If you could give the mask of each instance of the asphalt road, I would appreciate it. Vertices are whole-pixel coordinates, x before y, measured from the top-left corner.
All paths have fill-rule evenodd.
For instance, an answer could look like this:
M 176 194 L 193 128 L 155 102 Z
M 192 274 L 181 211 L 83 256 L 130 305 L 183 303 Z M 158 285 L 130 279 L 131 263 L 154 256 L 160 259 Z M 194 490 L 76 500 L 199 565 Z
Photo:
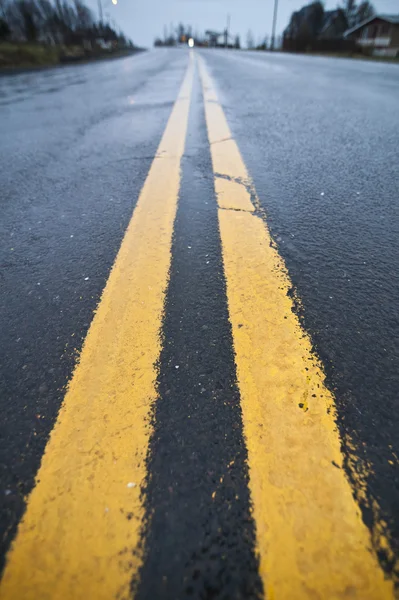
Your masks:
M 164 49 L 109 62 L 0 77 L 0 294 L 1 366 L 0 391 L 0 519 L 3 578 L 1 598 L 227 598 L 350 598 L 369 599 L 394 598 L 399 584 L 399 310 L 399 173 L 399 70 L 397 65 L 351 60 L 258 53 Z

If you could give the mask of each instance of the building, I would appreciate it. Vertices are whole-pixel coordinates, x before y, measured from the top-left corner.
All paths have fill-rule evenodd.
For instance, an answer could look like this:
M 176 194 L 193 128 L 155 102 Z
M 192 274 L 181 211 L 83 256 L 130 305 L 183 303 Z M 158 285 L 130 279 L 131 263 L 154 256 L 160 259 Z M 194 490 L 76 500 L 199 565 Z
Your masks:
M 345 39 L 354 40 L 364 51 L 368 50 L 373 56 L 378 56 L 399 57 L 399 14 L 397 15 L 375 15 L 347 30 L 344 34 Z
M 210 47 L 217 47 L 222 45 L 222 43 L 220 39 L 223 35 L 223 31 L 222 33 L 211 30 L 206 30 L 205 34 L 207 38 L 207 45 Z

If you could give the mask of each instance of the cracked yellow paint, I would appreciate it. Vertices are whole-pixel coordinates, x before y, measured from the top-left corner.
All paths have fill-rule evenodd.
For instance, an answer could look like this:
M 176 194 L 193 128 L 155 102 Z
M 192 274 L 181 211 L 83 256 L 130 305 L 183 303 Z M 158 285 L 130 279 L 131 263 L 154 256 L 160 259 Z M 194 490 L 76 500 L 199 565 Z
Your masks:
M 252 211 L 254 210 L 250 197 L 250 195 L 244 184 L 238 182 L 233 180 L 229 180 L 218 176 L 215 180 L 215 189 L 219 207 L 224 209 L 228 209 Z
M 363 523 L 342 466 L 339 435 L 336 428 L 333 397 L 325 386 L 322 369 L 312 354 L 310 341 L 292 310 L 293 305 L 288 293 L 291 283 L 263 220 L 251 211 L 218 210 L 230 318 L 232 324 L 237 373 L 249 461 L 250 485 L 260 561 L 260 572 L 267 598 L 278 600 L 336 600 L 345 598 L 355 600 L 385 600 L 394 598 L 392 582 L 384 579 L 384 575 L 372 551 L 369 531 Z M 220 175 L 248 180 L 247 171 L 230 131 L 211 79 L 201 58 L 200 67 L 204 93 L 206 118 L 216 186 Z M 241 186 L 231 185 L 223 200 L 226 206 L 241 206 Z M 215 140 L 229 140 L 215 144 Z
M 140 495 L 140 487 L 146 473 L 145 460 L 150 429 L 148 414 L 156 395 L 156 363 L 160 352 L 159 334 L 171 255 L 171 245 L 180 181 L 181 158 L 184 150 L 193 77 L 193 64 L 191 60 L 188 70 L 131 220 L 83 347 L 80 361 L 75 370 L 56 424 L 49 440 L 37 478 L 37 483 L 28 500 L 27 509 L 8 559 L 0 591 L 3 600 L 67 600 L 92 599 L 99 600 L 124 599 L 130 596 L 130 583 L 141 563 L 139 536 L 144 512 Z

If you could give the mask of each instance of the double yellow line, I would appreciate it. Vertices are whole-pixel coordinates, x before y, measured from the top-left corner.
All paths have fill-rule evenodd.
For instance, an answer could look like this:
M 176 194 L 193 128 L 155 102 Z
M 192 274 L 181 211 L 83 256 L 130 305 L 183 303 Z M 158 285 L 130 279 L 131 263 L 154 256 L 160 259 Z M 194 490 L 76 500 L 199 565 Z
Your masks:
M 94 599 L 129 598 L 131 579 L 136 576 L 142 562 L 140 536 L 144 513 L 140 489 L 146 474 L 146 456 L 150 434 L 149 411 L 156 398 L 157 361 L 160 353 L 160 336 L 171 255 L 171 247 L 194 72 L 194 60 L 191 54 L 188 70 L 100 302 L 47 448 L 6 566 L 0 597 L 8 599 Z M 385 580 L 370 547 L 370 540 L 342 468 L 339 437 L 334 422 L 333 399 L 323 383 L 323 373 L 311 353 L 310 343 L 292 311 L 292 302 L 286 294 L 291 284 L 263 220 L 257 214 L 251 196 L 251 182 L 202 59 L 200 67 L 213 166 L 229 306 L 250 471 L 250 488 L 254 511 L 261 574 L 267 598 L 277 600 L 355 598 L 360 600 L 393 598 L 392 584 Z
M 293 303 L 288 293 L 291 286 L 283 261 L 274 246 L 265 222 L 256 213 L 250 194 L 252 185 L 238 148 L 232 136 L 209 74 L 201 60 L 201 74 L 204 92 L 205 111 L 219 206 L 219 220 L 230 318 L 232 323 L 235 355 L 249 462 L 251 496 L 254 509 L 261 574 L 267 599 L 280 600 L 315 599 L 326 600 L 346 598 L 364 600 L 393 598 L 392 583 L 385 580 L 371 549 L 369 532 L 363 523 L 342 467 L 340 441 L 335 422 L 334 400 L 325 385 L 322 371 L 311 350 L 311 344 L 293 311 Z

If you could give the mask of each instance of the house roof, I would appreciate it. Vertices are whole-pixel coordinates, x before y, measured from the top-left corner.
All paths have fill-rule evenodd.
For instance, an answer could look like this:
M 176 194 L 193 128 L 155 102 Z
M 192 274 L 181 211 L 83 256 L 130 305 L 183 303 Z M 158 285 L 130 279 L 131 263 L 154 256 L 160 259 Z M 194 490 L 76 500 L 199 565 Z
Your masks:
M 357 25 L 349 29 L 344 33 L 344 37 L 346 37 L 352 33 L 363 27 L 365 25 L 371 22 L 377 18 L 388 22 L 394 24 L 399 24 L 399 14 L 394 15 L 380 14 L 376 14 L 368 18 Z

